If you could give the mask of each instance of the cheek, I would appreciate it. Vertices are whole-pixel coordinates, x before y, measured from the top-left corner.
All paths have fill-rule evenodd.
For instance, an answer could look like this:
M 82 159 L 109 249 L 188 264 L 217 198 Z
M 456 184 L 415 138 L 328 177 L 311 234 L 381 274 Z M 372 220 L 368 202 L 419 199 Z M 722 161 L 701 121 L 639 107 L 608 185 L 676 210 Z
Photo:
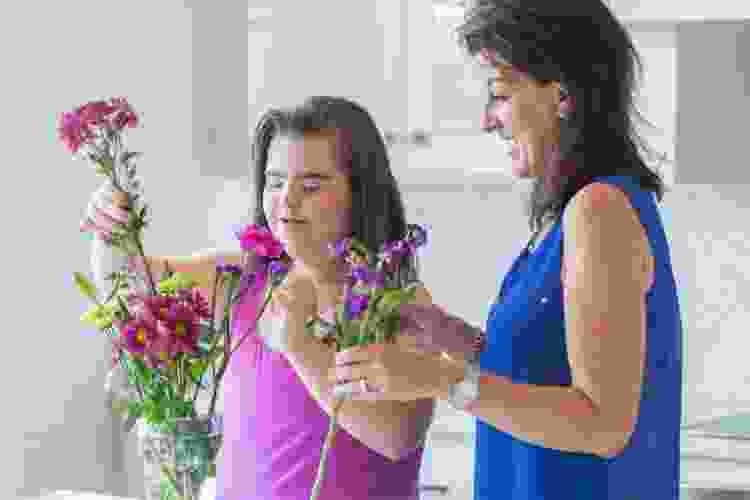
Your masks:
M 320 212 L 328 224 L 338 232 L 348 232 L 350 227 L 350 208 L 337 197 L 335 193 L 325 192 L 319 196 L 319 204 Z
M 326 210 L 335 210 L 337 206 L 338 201 L 334 193 L 328 192 L 324 192 L 319 196 L 319 200 L 321 209 Z

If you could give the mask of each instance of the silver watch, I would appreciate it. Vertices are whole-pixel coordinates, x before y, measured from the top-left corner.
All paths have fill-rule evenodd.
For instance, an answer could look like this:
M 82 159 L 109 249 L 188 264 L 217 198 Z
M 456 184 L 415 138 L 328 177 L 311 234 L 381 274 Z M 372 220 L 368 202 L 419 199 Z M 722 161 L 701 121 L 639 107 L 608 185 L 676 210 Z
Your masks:
M 467 359 L 465 367 L 465 375 L 463 379 L 449 388 L 449 397 L 448 401 L 451 407 L 459 411 L 465 410 L 467 406 L 478 399 L 479 395 L 479 382 L 480 376 L 479 353 L 475 353 Z

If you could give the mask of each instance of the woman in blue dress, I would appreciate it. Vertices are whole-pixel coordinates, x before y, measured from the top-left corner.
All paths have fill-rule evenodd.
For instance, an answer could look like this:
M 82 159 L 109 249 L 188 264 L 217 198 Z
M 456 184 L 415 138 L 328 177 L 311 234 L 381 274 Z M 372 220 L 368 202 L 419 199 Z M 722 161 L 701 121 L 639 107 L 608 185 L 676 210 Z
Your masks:
M 338 391 L 355 399 L 389 399 L 407 401 L 437 396 L 477 418 L 474 498 L 485 500 L 650 500 L 679 498 L 679 429 L 681 418 L 681 319 L 669 249 L 657 206 L 665 189 L 660 177 L 648 168 L 641 154 L 647 149 L 635 132 L 633 99 L 639 58 L 626 31 L 601 0 L 480 0 L 469 7 L 459 32 L 462 43 L 488 73 L 489 98 L 484 127 L 508 142 L 515 177 L 531 179 L 530 220 L 533 236 L 500 283 L 498 296 L 482 331 L 437 306 L 403 306 L 401 340 L 398 344 L 352 349 L 339 353 L 331 374 L 338 384 Z M 471 275 L 482 270 L 465 255 L 460 265 L 468 265 L 464 287 L 471 287 Z M 476 337 L 479 355 L 468 348 Z M 473 162 L 483 161 L 466 151 Z

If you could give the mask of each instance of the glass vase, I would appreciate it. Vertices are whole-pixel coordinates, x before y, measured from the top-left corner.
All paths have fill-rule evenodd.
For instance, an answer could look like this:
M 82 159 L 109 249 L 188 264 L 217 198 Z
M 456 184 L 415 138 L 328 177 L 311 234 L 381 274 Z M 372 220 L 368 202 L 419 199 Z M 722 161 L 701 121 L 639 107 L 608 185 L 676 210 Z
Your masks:
M 145 500 L 199 500 L 204 484 L 209 477 L 215 477 L 216 459 L 222 443 L 223 433 L 221 415 L 210 418 L 206 417 L 176 419 L 172 421 L 173 429 L 165 425 L 148 424 L 142 418 L 138 424 L 139 451 L 144 461 Z

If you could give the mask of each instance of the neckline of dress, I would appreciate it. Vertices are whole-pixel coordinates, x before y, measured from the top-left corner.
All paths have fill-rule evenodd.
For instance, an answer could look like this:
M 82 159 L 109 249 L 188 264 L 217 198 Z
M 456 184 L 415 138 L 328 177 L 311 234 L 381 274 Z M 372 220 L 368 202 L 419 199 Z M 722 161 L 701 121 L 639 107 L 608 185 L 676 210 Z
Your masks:
M 547 226 L 543 226 L 537 229 L 532 235 L 524 248 L 524 254 L 529 255 L 540 248 L 553 231 L 558 221 L 556 220 L 549 225 L 549 229 L 544 236 L 544 237 L 537 241 L 536 240 Z

